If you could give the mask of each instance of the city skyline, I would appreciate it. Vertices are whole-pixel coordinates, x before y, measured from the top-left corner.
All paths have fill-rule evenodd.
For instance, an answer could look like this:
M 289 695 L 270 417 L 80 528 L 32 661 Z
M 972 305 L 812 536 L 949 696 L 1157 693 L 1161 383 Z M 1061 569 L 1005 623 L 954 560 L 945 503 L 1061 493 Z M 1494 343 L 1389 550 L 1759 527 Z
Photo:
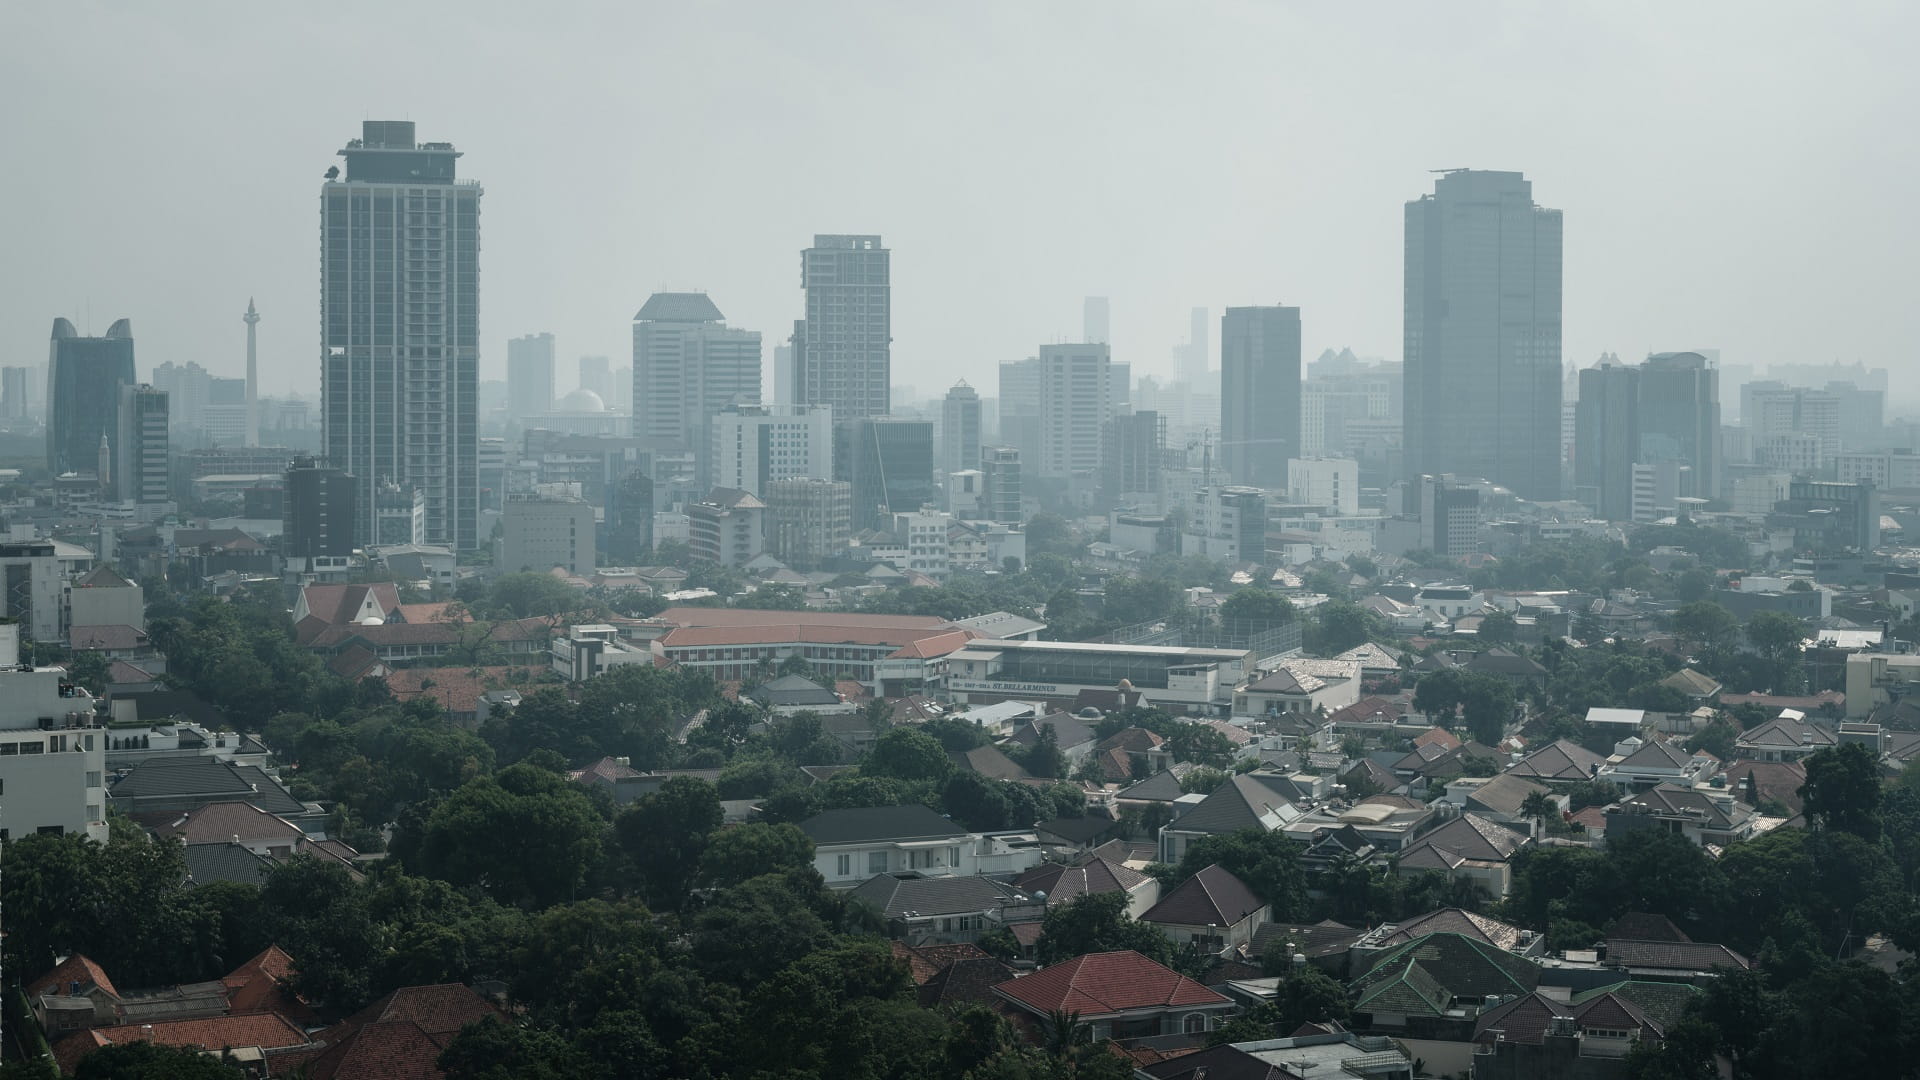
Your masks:
M 1914 16 L 1889 10 L 1845 26 L 1804 26 L 1764 11 L 1722 20 L 1693 10 L 1648 38 L 1593 12 L 1532 13 L 1533 30 L 1594 43 L 1533 58 L 1522 33 L 1469 40 L 1436 15 L 1414 13 L 1373 52 L 1343 47 L 1376 30 L 1347 14 L 1225 9 L 1176 25 L 1124 12 L 1089 27 L 1080 10 L 985 9 L 974 27 L 936 14 L 888 12 L 866 25 L 831 7 L 821 29 L 771 7 L 735 29 L 744 62 L 767 72 L 664 125 L 667 145 L 712 144 L 713 165 L 662 178 L 641 168 L 642 142 L 591 136 L 567 112 L 638 110 L 662 79 L 679 79 L 696 99 L 715 76 L 673 61 L 622 84 L 568 71 L 541 103 L 504 101 L 474 64 L 518 30 L 589 49 L 626 15 L 610 11 L 592 27 L 449 27 L 428 8 L 396 14 L 397 26 L 449 32 L 444 88 L 422 86 L 386 60 L 410 35 L 361 51 L 328 49 L 338 30 L 273 11 L 249 16 L 259 47 L 215 53 L 217 7 L 162 17 L 128 10 L 94 28 L 78 10 L 9 11 L 4 84 L 16 98 L 48 102 L 18 119 L 21 138 L 75 163 L 63 184 L 28 169 L 0 179 L 0 192 L 39 211 L 13 235 L 37 269 L 0 299 L 0 339 L 8 356 L 32 355 L 50 315 L 66 314 L 98 334 L 109 310 L 143 326 L 142 372 L 169 360 L 239 375 L 245 336 L 230 311 L 250 294 L 271 317 L 261 333 L 262 393 L 315 392 L 310 203 L 289 196 L 330 164 L 324 150 L 356 116 L 412 116 L 460 147 L 490 185 L 480 377 L 503 379 L 508 339 L 553 331 L 563 369 L 576 355 L 618 355 L 632 308 L 653 291 L 699 289 L 725 295 L 735 322 L 776 334 L 804 312 L 791 252 L 833 229 L 882 235 L 897 254 L 893 380 L 931 397 L 960 377 L 990 386 L 994 364 L 1079 335 L 1082 296 L 1111 296 L 1113 355 L 1140 375 L 1170 373 L 1189 309 L 1288 300 L 1308 312 L 1307 356 L 1329 346 L 1398 360 L 1398 206 L 1426 186 L 1426 169 L 1464 165 L 1525 171 L 1550 205 L 1570 211 L 1564 358 L 1583 367 L 1606 350 L 1629 356 L 1713 343 L 1730 365 L 1835 360 L 1895 367 L 1916 331 L 1891 272 L 1916 227 L 1915 209 L 1895 192 L 1880 131 L 1915 78 L 1905 65 L 1831 62 L 1854 51 L 1890 48 Z M 884 75 L 900 84 L 875 121 L 898 136 L 860 154 L 855 176 L 812 178 L 827 160 L 809 143 L 849 95 Z M 951 98 L 944 78 L 1019 26 L 1036 52 L 1084 31 L 1091 47 L 1051 74 L 1019 61 L 1014 82 L 970 103 Z M 1141 162 L 1113 142 L 1205 141 L 1257 115 L 1298 129 L 1283 153 L 1189 153 L 1178 165 Z M 1303 63 L 1225 77 L 1185 111 L 1154 103 L 1157 88 L 1211 64 L 1206 47 L 1301 50 Z M 81 45 L 131 74 L 156 73 L 155 35 L 205 62 L 173 63 L 142 109 L 114 111 L 101 102 L 127 83 L 76 84 L 71 51 Z M 1050 141 L 1111 164 L 1098 183 L 1028 171 L 1004 180 L 983 169 Z M 258 177 L 223 196 L 251 228 L 185 240 L 213 201 L 195 175 Z M 807 50 L 835 31 L 861 47 L 885 39 L 871 74 L 829 68 Z M 199 169 L 152 169 L 139 185 L 117 184 L 104 160 L 155 159 L 191 139 Z M 1504 70 L 1496 80 L 1413 54 L 1420 31 Z M 565 154 L 615 183 L 563 196 L 543 163 Z M 1175 46 L 1163 71 L 1134 85 L 1110 77 L 1164 37 Z M 1849 176 L 1845 204 L 1779 221 L 1775 206 L 1809 205 L 1836 175 Z M 712 30 L 713 12 L 658 12 L 663 35 L 691 37 Z M 1842 303 L 1890 312 L 1884 321 L 1806 320 L 1798 313 Z M 1013 95 L 1050 104 L 1000 130 L 979 126 Z M 1809 130 L 1807 152 L 1783 161 L 1766 140 L 1783 123 Z M 1333 64 L 1337 56 L 1353 90 L 1293 105 Z M 204 139 L 193 129 L 218 104 L 248 139 Z M 1804 61 L 1758 69 L 1731 58 L 1766 43 Z M 1114 228 L 1121 205 L 1167 206 L 1167 222 Z M 828 78 L 817 100 L 780 99 L 775 79 Z M 1430 100 L 1396 115 L 1385 99 L 1416 84 Z M 1684 119 L 1710 115 L 1725 126 L 1703 146 Z M 1513 78 L 1535 80 L 1524 102 L 1491 96 Z M 1632 76 L 1595 100 L 1586 85 L 1600 73 Z M 274 42 L 312 32 L 311 61 Z M 355 94 L 292 93 L 338 82 L 344 71 Z M 230 94 L 234 78 L 287 93 Z M 98 221 L 98 243 L 57 243 Z M 182 250 L 196 261 L 182 271 L 154 260 Z M 1565 129 L 1537 127 L 1576 103 Z M 1748 225 L 1777 221 L 1762 247 Z M 1016 240 L 1036 258 L 1003 259 Z

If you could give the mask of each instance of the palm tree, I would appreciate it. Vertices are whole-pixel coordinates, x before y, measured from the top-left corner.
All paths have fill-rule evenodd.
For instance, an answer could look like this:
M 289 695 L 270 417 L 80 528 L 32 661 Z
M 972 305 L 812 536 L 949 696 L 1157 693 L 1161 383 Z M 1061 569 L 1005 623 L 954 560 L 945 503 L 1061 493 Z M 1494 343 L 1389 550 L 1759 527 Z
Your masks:
M 1048 1055 L 1056 1059 L 1065 1059 L 1075 1048 L 1092 1042 L 1092 1031 L 1090 1026 L 1081 1022 L 1079 1013 L 1070 1011 L 1049 1010 L 1047 1016 L 1040 1021 L 1043 1046 Z
M 1539 831 L 1544 832 L 1544 822 L 1550 817 L 1558 818 L 1558 805 L 1550 795 L 1543 791 L 1535 791 L 1526 796 L 1519 808 L 1519 812 L 1525 817 L 1537 823 L 1540 827 Z

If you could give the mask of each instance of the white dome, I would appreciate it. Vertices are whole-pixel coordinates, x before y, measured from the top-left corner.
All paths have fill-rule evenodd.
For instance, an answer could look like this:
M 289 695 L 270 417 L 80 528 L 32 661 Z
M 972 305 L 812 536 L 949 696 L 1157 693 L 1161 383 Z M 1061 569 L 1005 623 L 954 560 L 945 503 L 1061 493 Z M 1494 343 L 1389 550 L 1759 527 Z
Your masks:
M 578 413 L 602 413 L 607 411 L 607 407 L 603 399 L 596 392 L 582 387 L 566 395 L 558 402 L 558 411 Z
M 369 615 L 358 620 L 359 625 L 368 626 L 379 626 L 384 625 L 384 620 L 381 616 L 375 615 Z

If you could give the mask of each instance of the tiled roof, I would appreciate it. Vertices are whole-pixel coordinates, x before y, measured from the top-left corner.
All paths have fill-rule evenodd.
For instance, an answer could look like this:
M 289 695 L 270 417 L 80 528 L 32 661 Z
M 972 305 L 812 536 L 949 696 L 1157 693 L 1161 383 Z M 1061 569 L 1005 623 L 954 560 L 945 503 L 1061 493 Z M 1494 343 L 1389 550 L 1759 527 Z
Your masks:
M 1380 939 L 1378 943 L 1384 947 L 1394 947 L 1430 933 L 1451 933 L 1479 940 L 1500 949 L 1510 951 L 1518 947 L 1523 931 L 1518 927 L 1478 913 L 1457 908 L 1443 908 L 1398 923 L 1391 934 Z
M 826 845 L 905 840 L 929 840 L 967 835 L 967 829 L 920 804 L 827 810 L 801 823 L 799 827 L 818 845 Z
M 26 991 L 30 998 L 49 993 L 67 994 L 73 981 L 79 981 L 83 987 L 96 986 L 115 998 L 120 996 L 104 969 L 91 959 L 81 954 L 72 954 L 52 969 L 27 985 Z
M 1263 818 L 1272 812 L 1290 817 L 1295 811 L 1291 796 L 1292 784 L 1283 777 L 1265 777 L 1258 773 L 1236 774 L 1178 818 L 1174 824 L 1179 831 L 1217 834 L 1233 832 L 1243 828 L 1264 827 Z
M 311 616 L 319 618 L 327 625 L 337 625 L 350 622 L 360 610 L 370 593 L 384 616 L 400 607 L 397 587 L 391 583 L 352 585 L 308 585 L 302 591 L 302 598 Z
M 1525 844 L 1525 837 L 1515 831 L 1473 813 L 1467 813 L 1425 835 L 1405 850 L 1400 861 L 1404 865 L 1427 866 L 1427 862 L 1417 857 L 1425 851 L 1452 857 L 1439 860 L 1449 867 L 1457 865 L 1459 860 L 1505 862 Z
M 149 759 L 138 764 L 112 786 L 108 795 L 121 808 L 130 813 L 143 809 L 142 802 L 174 801 L 197 798 L 210 802 L 238 799 L 271 813 L 284 814 L 301 814 L 306 809 L 257 768 L 232 764 L 208 757 L 189 759 Z
M 927 877 L 912 875 L 878 874 L 851 890 L 851 895 L 871 904 L 889 919 L 907 916 L 938 916 L 979 913 L 996 910 L 1008 903 L 1025 903 L 1029 897 L 1012 887 L 984 876 L 966 875 Z
M 1532 779 L 1566 781 L 1582 781 L 1591 779 L 1594 768 L 1606 762 L 1606 758 L 1568 740 L 1561 739 L 1535 750 L 1508 768 L 1506 773 Z
M 1609 809 L 1610 816 L 1637 812 L 1668 816 L 1686 815 L 1701 826 L 1719 829 L 1730 828 L 1749 819 L 1752 811 L 1734 802 L 1730 811 L 1719 805 L 1714 798 L 1692 788 L 1663 783 L 1636 795 Z
M 1464 666 L 1469 670 L 1496 675 L 1544 676 L 1547 670 L 1536 661 L 1508 650 L 1496 647 L 1478 654 Z
M 1117 732 L 1096 744 L 1098 750 L 1108 750 L 1117 749 L 1132 753 L 1144 753 L 1160 749 L 1165 743 L 1165 739 L 1155 733 L 1142 728 L 1130 727 Z
M 836 692 L 797 674 L 778 677 L 754 689 L 748 696 L 770 706 L 835 705 L 842 704 Z
M 1154 1055 L 1150 1060 L 1135 1059 L 1140 1072 L 1157 1080 L 1295 1080 L 1295 1075 L 1278 1065 L 1271 1064 L 1233 1045 L 1221 1045 L 1166 1058 L 1150 1048 L 1139 1048 Z
M 1750 970 L 1753 964 L 1749 959 L 1723 945 L 1697 942 L 1643 941 L 1609 938 L 1606 942 L 1606 956 L 1609 963 L 1617 963 L 1629 968 L 1658 969 L 1681 971 Z
M 1026 893 L 1045 892 L 1049 906 L 1060 905 L 1085 894 L 1132 890 L 1147 880 L 1146 875 L 1109 859 L 1096 855 L 1088 855 L 1075 860 L 1072 864 L 1046 863 L 1029 870 L 1013 879 L 1014 886 Z
M 125 651 L 143 648 L 150 644 L 148 636 L 144 631 L 132 626 L 121 624 L 73 625 L 69 632 L 69 644 L 72 649 L 83 650 Z
M 1644 1015 L 1664 1031 L 1683 1017 L 1689 1004 L 1704 993 L 1702 989 L 1689 983 L 1657 981 L 1629 980 L 1577 992 L 1571 996 L 1571 1003 L 1577 1006 L 1603 994 L 1611 994 L 1629 1001 L 1639 1008 Z
M 133 587 L 133 583 L 109 565 L 102 563 L 73 582 L 73 588 L 126 588 Z
M 1265 906 L 1245 883 L 1215 863 L 1204 868 L 1174 889 L 1140 917 L 1142 922 L 1190 926 L 1218 925 L 1224 927 L 1233 926 Z
M 1344 707 L 1328 715 L 1327 721 L 1331 724 L 1390 721 L 1404 715 L 1407 710 L 1405 704 L 1393 698 L 1381 696 L 1368 696 L 1351 705 Z
M 290 989 L 288 984 L 297 969 L 292 957 L 277 945 L 272 945 L 221 979 L 228 989 L 229 1008 L 234 1012 L 247 1012 L 272 1009 L 294 1019 L 308 1019 L 313 1015 L 310 1007 Z
M 355 643 L 365 643 L 375 647 L 414 645 L 452 645 L 458 641 L 461 631 L 459 625 L 446 623 L 405 623 L 389 622 L 375 625 L 341 625 L 325 627 L 307 642 L 308 647 L 319 650 L 349 647 Z M 487 635 L 487 640 L 497 642 L 526 641 L 553 630 L 553 623 L 544 617 L 494 622 Z
M 1669 741 L 1656 739 L 1647 742 L 1617 763 L 1616 767 L 1635 769 L 1653 768 L 1658 769 L 1683 769 L 1692 761 L 1692 755 Z
M 1029 746 L 1038 741 L 1041 729 L 1048 726 L 1053 727 L 1056 742 L 1063 749 L 1094 741 L 1094 729 L 1065 712 L 1053 712 L 1015 729 L 1009 740 L 1023 746 Z
M 257 1013 L 98 1028 L 76 1033 L 60 1041 L 54 1048 L 54 1055 L 64 1073 L 70 1073 L 86 1055 L 104 1046 L 135 1042 L 152 1042 L 157 1044 L 217 1051 L 227 1047 L 257 1047 L 271 1049 L 304 1045 L 310 1041 L 302 1029 L 284 1017 L 272 1012 Z
M 181 719 L 187 719 L 219 731 L 227 726 L 224 715 L 215 707 L 190 691 L 170 689 L 155 689 L 131 695 L 130 700 L 135 704 L 135 715 L 140 723 L 159 724 Z
M 1378 979 L 1371 980 L 1355 991 L 1356 1009 L 1367 1012 L 1390 1012 L 1413 1016 L 1443 1016 L 1450 1006 L 1453 995 L 1417 961 L 1401 965 Z
M 1010 965 L 998 959 L 984 955 L 952 960 L 943 966 L 921 986 L 918 999 L 922 1008 L 931 1008 L 946 1004 L 987 1003 L 993 1001 L 992 988 L 1013 978 L 1015 973 Z
M 1835 745 L 1837 737 L 1831 728 L 1804 720 L 1798 720 L 1787 717 L 1777 717 L 1742 733 L 1736 740 L 1737 747 L 1757 749 L 1798 749 L 1804 747 L 1821 747 Z
M 1721 690 L 1722 684 L 1702 673 L 1690 668 L 1684 668 L 1661 680 L 1660 685 L 1671 687 L 1693 697 L 1710 697 Z
M 240 843 L 254 842 L 298 844 L 304 837 L 302 830 L 281 818 L 238 800 L 211 803 L 184 813 L 176 821 L 156 831 L 163 837 L 177 837 L 189 845 L 220 843 L 236 837 Z
M 1605 937 L 1651 942 L 1663 941 L 1685 943 L 1693 940 L 1665 916 L 1642 912 L 1629 912 L 1621 916 L 1605 927 Z
M 1398 668 L 1400 656 L 1397 652 L 1373 642 L 1367 642 L 1337 655 L 1334 659 L 1359 662 L 1363 668 Z
M 1549 794 L 1549 789 L 1538 783 L 1508 773 L 1494 777 L 1467 793 L 1467 800 L 1471 803 L 1476 803 L 1494 812 L 1510 815 L 1518 814 L 1522 805 L 1531 794 Z
M 1464 744 L 1457 736 L 1443 728 L 1433 727 L 1415 737 L 1412 742 L 1415 747 L 1436 746 L 1443 750 L 1457 749 Z
M 964 751 L 950 751 L 948 755 L 958 769 L 976 774 L 991 779 L 1020 779 L 1028 776 L 1026 770 L 1010 758 L 998 747 L 987 745 Z
M 1749 760 L 1736 760 L 1728 765 L 1724 772 L 1727 788 L 1740 801 L 1749 805 L 1771 800 L 1779 803 L 1796 814 L 1804 808 L 1799 790 L 1806 782 L 1805 765 L 1799 762 L 1761 762 Z M 1749 797 L 1749 778 L 1751 776 L 1752 798 Z
M 1250 955 L 1261 958 L 1274 940 L 1293 942 L 1297 951 L 1310 958 L 1328 956 L 1346 952 L 1365 931 L 1330 920 L 1310 924 L 1265 923 L 1255 933 Z
M 251 851 L 242 845 L 229 842 L 189 844 L 183 848 L 188 878 L 187 884 L 198 886 L 220 882 L 259 885 L 272 865 L 272 861 Z
M 379 660 L 377 654 L 363 645 L 356 643 L 350 645 L 329 658 L 326 665 L 330 671 L 343 678 L 356 679 L 367 673 Z
M 1497 994 L 1526 993 L 1539 984 L 1541 970 L 1531 961 L 1474 937 L 1453 933 L 1429 933 L 1387 952 L 1356 980 L 1356 986 L 1370 986 L 1378 980 L 1398 977 L 1404 968 L 1418 964 L 1452 997 L 1481 998 Z
M 1221 1006 L 1231 1003 L 1224 996 L 1131 950 L 1083 955 L 1048 967 L 1026 977 L 999 984 L 994 991 L 1040 1015 L 1056 1011 L 1076 1013 L 1086 1020 L 1142 1009 Z
M 477 713 L 481 697 L 496 689 L 516 689 L 528 693 L 546 684 L 525 680 L 517 684 L 513 682 L 515 673 L 526 671 L 525 667 L 501 665 L 488 667 L 456 666 L 396 669 L 385 677 L 385 682 L 397 701 L 404 703 L 419 698 L 428 698 L 440 704 L 448 714 Z
M 148 671 L 124 660 L 115 659 L 111 662 L 108 669 L 107 682 L 114 684 L 130 684 L 151 683 L 156 681 L 155 677 Z
M 947 632 L 919 637 L 890 654 L 890 658 L 905 659 L 931 659 L 945 656 L 965 646 L 968 642 L 981 635 L 969 630 L 955 630 Z

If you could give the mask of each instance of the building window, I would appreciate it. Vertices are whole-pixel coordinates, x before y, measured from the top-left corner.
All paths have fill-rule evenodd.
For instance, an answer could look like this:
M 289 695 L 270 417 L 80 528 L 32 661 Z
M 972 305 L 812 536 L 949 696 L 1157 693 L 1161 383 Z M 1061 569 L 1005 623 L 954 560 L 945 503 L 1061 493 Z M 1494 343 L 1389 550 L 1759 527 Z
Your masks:
M 837 858 L 837 876 L 844 878 L 852 875 L 852 856 L 849 854 L 840 854 Z
M 1207 1031 L 1207 1017 L 1200 1013 L 1187 1014 L 1183 1021 L 1183 1033 L 1188 1034 L 1201 1034 Z
M 102 773 L 99 771 L 89 771 L 86 775 L 85 783 L 88 788 L 97 788 L 102 786 Z
M 888 868 L 888 853 L 883 850 L 869 852 L 868 858 L 868 873 L 873 874 L 885 873 Z

